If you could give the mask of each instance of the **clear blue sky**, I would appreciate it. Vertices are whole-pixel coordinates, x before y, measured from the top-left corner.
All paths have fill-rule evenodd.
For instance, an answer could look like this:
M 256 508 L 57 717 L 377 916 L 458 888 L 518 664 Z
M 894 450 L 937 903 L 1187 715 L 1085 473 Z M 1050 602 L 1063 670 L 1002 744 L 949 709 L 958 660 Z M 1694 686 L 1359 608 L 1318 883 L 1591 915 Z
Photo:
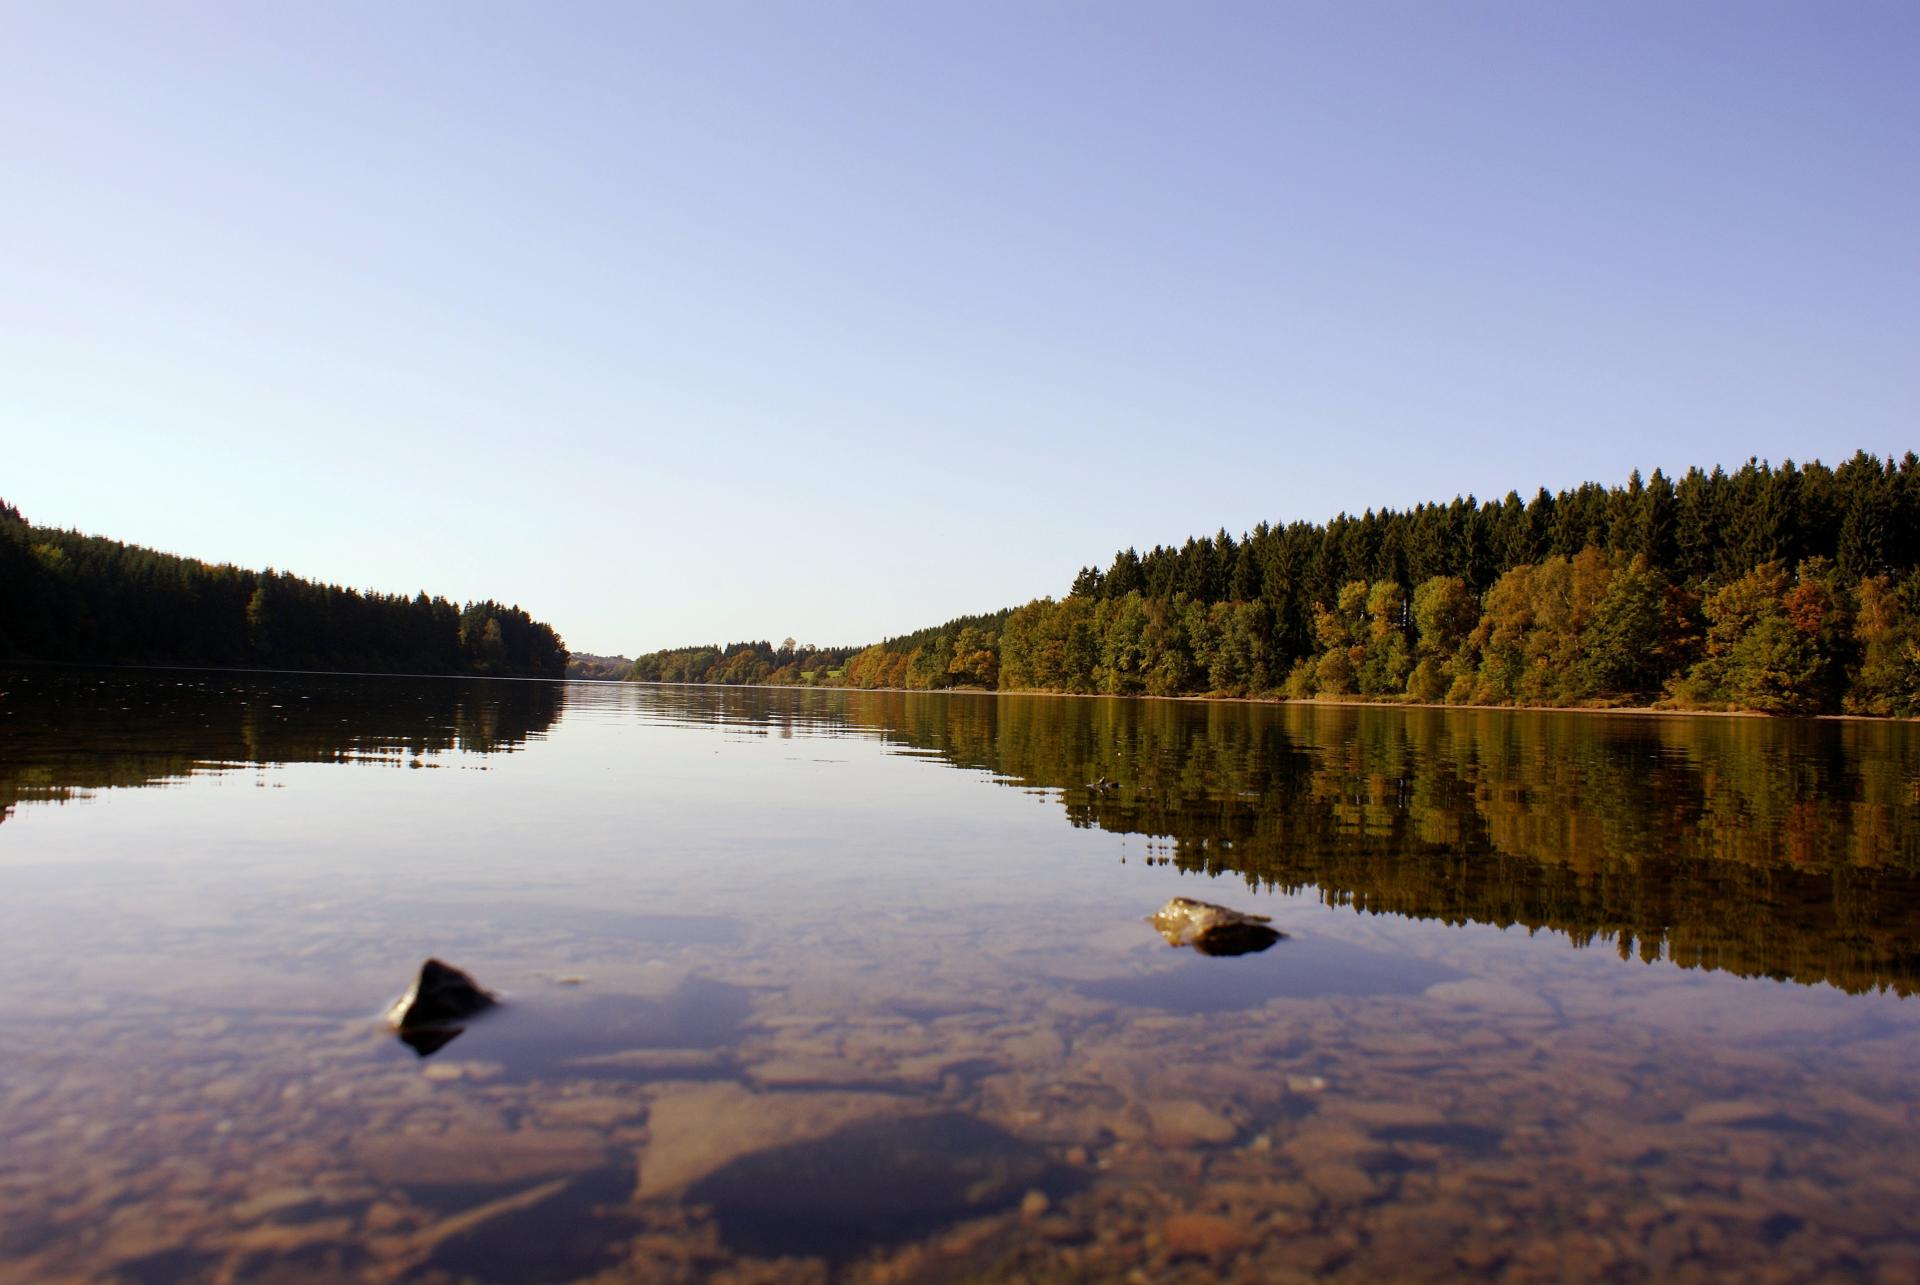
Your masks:
M 1220 528 L 1623 477 L 1631 470 L 1920 447 L 1920 5 L 1901 3 L 1254 3 L 113 4 L 0 0 L 0 493 L 36 521 L 362 587 L 517 600 L 585 651 L 625 651 L 749 636 L 854 643 L 1065 590 L 1079 565 Z

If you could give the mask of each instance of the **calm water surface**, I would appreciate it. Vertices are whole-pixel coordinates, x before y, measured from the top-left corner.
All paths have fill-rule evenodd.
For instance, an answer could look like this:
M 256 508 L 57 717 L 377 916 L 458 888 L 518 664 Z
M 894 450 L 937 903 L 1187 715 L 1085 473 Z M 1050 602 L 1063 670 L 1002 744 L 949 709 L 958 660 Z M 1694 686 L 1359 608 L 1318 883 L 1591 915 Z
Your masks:
M 1920 1279 L 1920 800 L 1920 741 L 1912 726 L 148 671 L 0 670 L 0 1280 L 655 1280 Z M 429 954 L 467 968 L 508 1002 L 425 1057 L 398 1041 L 378 1016 Z M 1167 946 L 1143 919 L 1176 894 L 1270 915 L 1287 936 L 1265 952 L 1221 959 Z

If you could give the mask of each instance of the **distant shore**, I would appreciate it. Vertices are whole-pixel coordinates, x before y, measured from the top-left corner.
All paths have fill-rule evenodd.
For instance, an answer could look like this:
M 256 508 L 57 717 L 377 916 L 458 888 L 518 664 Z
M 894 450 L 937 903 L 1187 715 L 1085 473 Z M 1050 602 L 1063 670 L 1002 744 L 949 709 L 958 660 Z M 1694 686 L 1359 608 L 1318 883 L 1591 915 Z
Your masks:
M 815 686 L 799 684 L 733 684 L 577 679 L 567 681 L 629 683 L 633 685 L 718 690 L 799 691 L 902 694 L 936 696 L 1004 696 L 1286 706 L 1308 706 L 1465 712 L 1541 713 L 1691 718 L 1735 718 L 1768 721 L 1839 721 L 1878 724 L 1912 723 L 1920 720 L 1905 717 L 1825 713 L 1797 715 L 1777 715 L 1755 710 L 1711 710 L 1634 706 L 1577 706 L 1462 704 L 1317 697 L 1241 696 L 1197 694 L 1161 695 L 1142 693 L 1120 694 L 1028 690 L 1008 691 L 970 687 L 919 689 L 892 687 Z

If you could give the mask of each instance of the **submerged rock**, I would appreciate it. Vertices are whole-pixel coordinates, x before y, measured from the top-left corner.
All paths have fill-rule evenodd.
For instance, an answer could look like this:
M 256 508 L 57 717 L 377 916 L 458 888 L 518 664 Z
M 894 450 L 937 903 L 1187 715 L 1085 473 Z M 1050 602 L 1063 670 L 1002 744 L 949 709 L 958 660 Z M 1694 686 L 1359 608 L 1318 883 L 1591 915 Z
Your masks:
M 1230 956 L 1263 951 L 1285 935 L 1270 927 L 1270 917 L 1243 913 L 1215 904 L 1182 897 L 1175 897 L 1147 920 L 1172 947 L 1188 946 L 1205 955 Z
M 875 1246 L 919 1239 L 949 1224 L 1019 1206 L 1024 1194 L 1068 1181 L 1054 1171 L 1042 1148 L 961 1111 L 925 1116 L 872 1119 L 849 1124 L 824 1137 L 747 1154 L 706 1175 L 686 1189 L 686 1202 L 712 1208 L 727 1244 L 741 1252 L 764 1257 L 821 1256 L 837 1264 Z
M 469 974 L 431 957 L 424 962 L 410 990 L 394 1004 L 386 1016 L 403 1040 L 424 1056 L 447 1043 L 459 1033 L 460 1025 L 497 1005 L 497 997 L 480 986 Z

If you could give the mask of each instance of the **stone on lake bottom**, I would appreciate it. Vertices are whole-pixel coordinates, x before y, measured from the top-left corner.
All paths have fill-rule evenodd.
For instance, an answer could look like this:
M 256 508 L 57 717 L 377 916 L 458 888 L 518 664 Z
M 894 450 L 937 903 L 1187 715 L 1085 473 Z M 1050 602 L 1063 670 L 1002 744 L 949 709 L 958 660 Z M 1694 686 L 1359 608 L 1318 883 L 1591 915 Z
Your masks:
M 1020 1203 L 1022 1194 L 1046 1178 L 1050 1167 L 1041 1149 L 963 1111 L 871 1120 L 846 1126 L 825 1137 L 746 1155 L 707 1175 L 686 1190 L 689 1203 L 712 1206 L 728 1245 L 750 1255 L 843 1258 L 874 1245 L 914 1240 L 946 1225 Z
M 607 1147 L 595 1131 L 576 1129 L 530 1129 L 433 1135 L 397 1133 L 369 1135 L 355 1139 L 351 1145 L 353 1159 L 379 1182 L 401 1186 L 453 1186 L 505 1184 L 530 1181 L 592 1170 L 606 1164 Z
M 648 1141 L 640 1156 L 637 1198 L 644 1200 L 674 1196 L 691 1183 L 750 1153 L 820 1137 L 856 1121 L 903 1113 L 905 1101 L 897 1095 L 868 1092 L 753 1092 L 735 1082 L 679 1083 L 656 1094 L 648 1112 Z
M 1767 1120 L 1780 1114 L 1778 1107 L 1768 1103 L 1742 1100 L 1703 1102 L 1687 1110 L 1683 1118 L 1684 1123 L 1691 1126 L 1710 1126 L 1737 1127 Z
M 1165 1146 L 1182 1147 L 1200 1144 L 1219 1145 L 1232 1141 L 1239 1131 L 1231 1121 L 1197 1101 L 1188 1099 L 1148 1103 L 1146 1108 L 1151 1122 L 1153 1141 Z
M 1176 1257 L 1224 1257 L 1245 1249 L 1258 1240 L 1251 1231 L 1233 1220 L 1221 1216 L 1201 1213 L 1183 1213 L 1169 1217 L 1162 1227 L 1169 1253 Z

